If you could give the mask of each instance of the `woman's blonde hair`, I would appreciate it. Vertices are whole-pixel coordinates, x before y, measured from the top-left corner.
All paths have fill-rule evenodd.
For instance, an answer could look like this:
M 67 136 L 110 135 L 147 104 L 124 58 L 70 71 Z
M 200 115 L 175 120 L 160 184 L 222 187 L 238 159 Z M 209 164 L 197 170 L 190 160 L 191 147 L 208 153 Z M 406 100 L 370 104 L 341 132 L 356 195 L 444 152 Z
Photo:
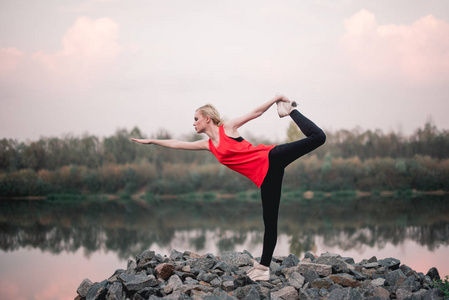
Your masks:
M 198 111 L 205 117 L 209 116 L 215 125 L 220 126 L 224 123 L 223 119 L 220 118 L 220 115 L 216 108 L 212 105 L 211 104 L 207 104 L 198 108 L 196 111 Z

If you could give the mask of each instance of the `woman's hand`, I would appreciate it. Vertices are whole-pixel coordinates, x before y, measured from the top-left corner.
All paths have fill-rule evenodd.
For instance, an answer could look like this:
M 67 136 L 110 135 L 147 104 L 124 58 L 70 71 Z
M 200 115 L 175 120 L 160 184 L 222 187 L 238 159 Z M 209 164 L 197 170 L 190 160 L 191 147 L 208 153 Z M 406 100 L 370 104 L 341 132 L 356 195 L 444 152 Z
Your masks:
M 153 141 L 150 139 L 131 139 L 132 141 L 142 144 L 152 144 Z

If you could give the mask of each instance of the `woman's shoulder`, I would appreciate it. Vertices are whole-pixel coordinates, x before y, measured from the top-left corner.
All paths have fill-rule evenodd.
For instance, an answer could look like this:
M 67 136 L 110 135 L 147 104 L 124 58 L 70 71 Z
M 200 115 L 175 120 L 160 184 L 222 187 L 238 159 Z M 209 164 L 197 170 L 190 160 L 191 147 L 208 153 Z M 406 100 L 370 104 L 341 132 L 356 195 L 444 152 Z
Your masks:
M 210 146 L 211 140 L 209 139 L 203 139 L 205 140 L 200 140 L 193 143 L 196 143 L 199 147 L 199 149 L 210 150 Z
M 224 125 L 219 126 L 223 129 L 224 134 L 225 134 L 230 137 L 236 137 L 240 136 L 240 135 L 237 130 L 233 125 L 228 122 L 226 122 L 222 124 Z

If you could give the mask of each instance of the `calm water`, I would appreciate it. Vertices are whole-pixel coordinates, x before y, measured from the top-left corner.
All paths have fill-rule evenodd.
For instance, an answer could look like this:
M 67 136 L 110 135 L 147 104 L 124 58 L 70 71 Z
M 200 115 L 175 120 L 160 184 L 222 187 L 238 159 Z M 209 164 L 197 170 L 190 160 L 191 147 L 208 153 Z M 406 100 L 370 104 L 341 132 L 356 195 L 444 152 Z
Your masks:
M 206 202 L 166 200 L 162 202 L 126 201 L 113 201 L 79 202 L 0 200 L 0 299 L 73 299 L 76 294 L 76 288 L 85 277 L 98 282 L 109 277 L 117 269 L 126 267 L 126 261 L 147 248 L 168 256 L 172 250 L 219 254 L 229 250 L 240 251 L 247 250 L 256 256 L 260 256 L 263 235 L 260 204 L 257 200 L 246 202 L 230 199 L 217 202 Z M 278 245 L 274 255 L 287 255 L 292 252 L 301 258 L 306 250 L 318 254 L 328 251 L 352 257 L 357 261 L 374 256 L 378 258 L 394 257 L 418 271 L 426 273 L 433 266 L 437 267 L 443 277 L 449 273 L 449 196 L 433 196 L 404 199 L 400 198 L 373 198 L 285 201 L 281 204 Z

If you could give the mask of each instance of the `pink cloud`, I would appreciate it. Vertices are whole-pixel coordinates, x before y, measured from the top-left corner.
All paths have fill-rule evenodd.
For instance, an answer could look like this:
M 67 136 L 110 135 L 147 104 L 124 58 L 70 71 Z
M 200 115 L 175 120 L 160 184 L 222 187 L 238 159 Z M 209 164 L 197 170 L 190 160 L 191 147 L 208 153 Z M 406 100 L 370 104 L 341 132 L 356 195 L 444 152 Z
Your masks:
M 0 76 L 6 74 L 15 70 L 23 58 L 25 54 L 21 51 L 15 48 L 0 48 Z
M 50 70 L 57 71 L 64 73 L 76 73 L 90 71 L 92 67 L 98 66 L 99 64 L 112 63 L 121 51 L 121 46 L 117 43 L 118 29 L 118 24 L 109 18 L 103 18 L 92 20 L 86 17 L 79 17 L 72 27 L 68 29 L 62 40 L 63 48 L 54 54 L 50 54 L 39 52 L 34 54 L 32 57 L 41 63 Z
M 26 298 L 22 296 L 20 291 L 19 284 L 15 282 L 11 282 L 7 280 L 4 280 L 0 282 L 0 294 L 2 299 L 5 300 L 25 300 Z
M 342 44 L 349 55 L 354 67 L 364 74 L 376 77 L 391 78 L 401 78 L 416 83 L 445 82 L 449 81 L 449 27 L 449 23 L 437 19 L 431 15 L 423 17 L 410 25 L 398 25 L 394 24 L 378 25 L 374 14 L 366 10 L 362 10 L 345 21 L 345 32 L 341 39 Z
M 73 290 L 72 283 L 69 279 L 65 278 L 64 279 L 60 279 L 56 282 L 49 282 L 43 289 L 39 291 L 34 294 L 34 298 L 37 300 L 58 299 L 59 300 L 72 300 L 76 294 L 76 290 Z

